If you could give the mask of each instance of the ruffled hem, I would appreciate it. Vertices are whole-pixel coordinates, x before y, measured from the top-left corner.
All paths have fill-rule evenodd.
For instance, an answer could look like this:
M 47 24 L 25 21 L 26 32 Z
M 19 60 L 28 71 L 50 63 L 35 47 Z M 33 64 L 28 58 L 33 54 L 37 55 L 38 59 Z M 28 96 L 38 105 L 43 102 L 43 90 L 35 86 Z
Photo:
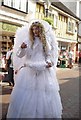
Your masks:
M 48 71 L 38 73 L 38 76 L 36 76 L 35 72 L 37 71 L 32 72 L 32 77 L 30 74 L 29 70 L 27 68 L 23 68 L 19 73 L 18 77 L 11 95 L 11 99 L 8 111 L 7 118 L 61 118 L 62 113 L 62 109 L 61 98 L 60 98 L 58 85 L 56 81 L 57 81 L 56 76 L 52 71 L 50 72 L 51 71 L 46 72 Z M 29 74 L 26 73 L 28 72 Z M 24 79 L 23 77 L 24 75 Z M 46 77 L 47 76 L 49 77 Z

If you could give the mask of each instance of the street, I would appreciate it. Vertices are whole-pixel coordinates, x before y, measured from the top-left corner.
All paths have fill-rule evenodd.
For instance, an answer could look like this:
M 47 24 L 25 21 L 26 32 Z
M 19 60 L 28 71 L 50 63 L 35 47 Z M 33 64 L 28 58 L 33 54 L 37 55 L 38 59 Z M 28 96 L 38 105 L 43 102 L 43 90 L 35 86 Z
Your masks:
M 57 78 L 58 76 L 61 91 L 60 92 L 62 100 L 63 106 L 63 118 L 73 118 L 71 119 L 75 118 L 79 118 L 79 111 L 80 113 L 79 108 L 79 85 L 80 75 L 81 67 L 78 68 L 76 65 L 74 68 L 70 69 L 64 68 L 66 69 L 62 69 L 58 71 L 57 72 Z
M 81 72 L 81 66 L 78 67 L 78 65 L 75 65 L 72 69 L 66 68 L 57 68 L 57 77 L 59 82 L 60 88 L 60 92 L 63 108 L 63 118 L 70 118 L 74 119 L 79 118 L 79 81 L 81 78 L 80 74 Z M 8 106 L 9 104 L 10 94 L 12 90 L 12 87 L 8 86 L 8 84 L 4 84 L 6 83 L 0 85 L 0 103 L 2 106 L 2 117 L 1 114 L 1 109 L 0 112 L 0 118 L 5 118 L 7 111 Z M 2 87 L 2 91 L 1 89 Z M 1 94 L 2 92 L 2 96 Z

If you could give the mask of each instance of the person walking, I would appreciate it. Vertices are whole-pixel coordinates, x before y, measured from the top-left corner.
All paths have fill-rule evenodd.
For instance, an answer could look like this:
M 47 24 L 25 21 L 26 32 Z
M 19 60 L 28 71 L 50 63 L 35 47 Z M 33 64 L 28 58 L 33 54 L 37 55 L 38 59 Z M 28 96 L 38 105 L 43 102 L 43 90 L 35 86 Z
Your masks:
M 5 68 L 8 72 L 9 73 L 5 76 L 4 80 L 6 80 L 9 84 L 10 86 L 14 86 L 14 76 L 13 63 L 13 44 L 15 43 L 12 42 L 9 50 L 6 55 L 6 68 Z
M 68 55 L 69 62 L 68 60 L 70 70 L 73 66 L 72 64 L 73 58 L 73 52 L 70 48 L 70 52 L 69 50 Z
M 2 58 L 1 63 L 1 67 L 3 72 L 7 72 L 5 71 L 6 61 L 6 55 L 3 55 Z
M 81 65 L 81 49 L 79 52 L 79 62 Z
M 57 81 L 56 74 L 56 68 L 58 57 L 58 45 L 51 27 L 48 23 L 42 20 L 35 20 L 28 24 L 28 26 L 24 26 L 21 30 L 17 31 L 15 40 L 14 51 L 13 49 L 14 55 L 14 61 L 15 79 L 15 85 L 12 92 L 9 106 L 7 114 L 7 118 L 52 118 L 61 118 L 62 116 L 62 105 L 60 96 L 59 91 L 60 89 Z

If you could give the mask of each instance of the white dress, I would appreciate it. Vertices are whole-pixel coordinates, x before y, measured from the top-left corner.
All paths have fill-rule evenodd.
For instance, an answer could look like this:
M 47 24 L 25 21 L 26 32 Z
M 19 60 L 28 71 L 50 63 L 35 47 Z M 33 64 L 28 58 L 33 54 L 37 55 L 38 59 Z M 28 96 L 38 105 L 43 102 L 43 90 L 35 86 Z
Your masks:
M 42 44 L 39 39 L 40 38 L 36 38 L 32 49 L 31 48 L 29 45 L 27 48 L 23 49 L 19 47 L 16 54 L 17 54 L 17 56 L 21 58 L 24 56 L 25 56 L 25 67 L 23 67 L 19 70 L 15 79 L 15 85 L 12 92 L 10 102 L 9 108 L 8 109 L 7 118 L 61 118 L 62 112 L 62 106 L 60 97 L 59 92 L 59 87 L 56 76 L 56 72 L 54 68 L 55 67 L 47 68 L 46 67 L 46 61 L 52 60 L 51 59 L 51 49 L 52 48 L 48 47 L 47 55 L 45 58 L 45 55 L 43 51 Z

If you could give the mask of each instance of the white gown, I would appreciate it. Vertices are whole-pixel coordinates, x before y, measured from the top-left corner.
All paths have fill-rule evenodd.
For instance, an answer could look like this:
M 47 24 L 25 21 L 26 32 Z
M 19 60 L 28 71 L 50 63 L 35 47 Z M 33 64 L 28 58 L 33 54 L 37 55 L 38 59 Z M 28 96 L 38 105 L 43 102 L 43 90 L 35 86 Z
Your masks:
M 46 68 L 46 61 L 52 60 L 51 59 L 51 48 L 49 45 L 47 53 L 47 57 L 45 57 L 45 55 L 43 51 L 42 44 L 39 39 L 40 38 L 35 38 L 35 40 L 32 50 L 29 44 L 28 47 L 24 49 L 22 49 L 19 47 L 16 53 L 19 58 L 20 56 L 21 60 L 24 55 L 25 59 L 25 67 L 22 67 L 18 72 L 15 79 L 15 85 L 12 92 L 10 102 L 9 108 L 8 109 L 7 118 L 61 118 L 62 112 L 62 106 L 60 97 L 59 92 L 59 86 L 57 81 L 55 68 L 54 66 L 50 68 Z

